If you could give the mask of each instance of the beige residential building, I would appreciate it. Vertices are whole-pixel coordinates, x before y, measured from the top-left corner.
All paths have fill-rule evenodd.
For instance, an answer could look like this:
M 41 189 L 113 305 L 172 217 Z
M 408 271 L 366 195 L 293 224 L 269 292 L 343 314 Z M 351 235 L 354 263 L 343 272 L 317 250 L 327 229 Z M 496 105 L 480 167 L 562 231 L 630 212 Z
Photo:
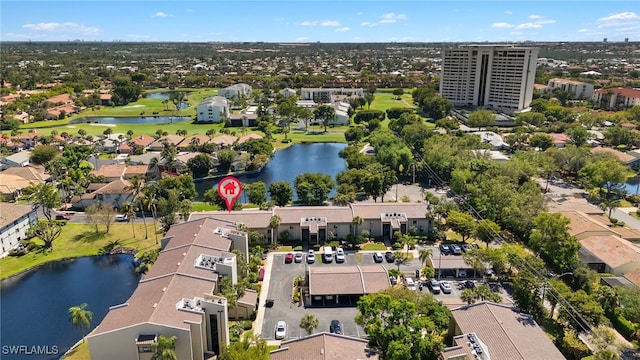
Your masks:
M 248 241 L 246 233 L 230 229 L 232 224 L 221 220 L 206 218 L 173 226 L 162 240 L 162 250 L 156 262 L 142 279 L 132 295 L 125 303 L 112 306 L 103 321 L 87 336 L 91 359 L 150 360 L 154 352 L 153 346 L 160 336 L 176 336 L 175 351 L 178 359 L 195 360 L 214 358 L 219 353 L 222 346 L 229 344 L 228 322 L 230 311 L 226 299 L 217 295 L 219 277 L 230 277 L 235 284 L 237 280 L 237 266 L 236 257 L 232 250 L 238 250 L 248 258 Z M 257 293 L 249 291 L 247 295 L 238 301 L 238 319 L 247 319 L 255 308 Z M 253 299 L 252 305 L 247 299 Z
M 533 94 L 538 48 L 521 47 L 501 45 L 464 45 L 443 50 L 442 72 L 440 82 L 440 94 L 458 106 L 471 106 L 491 108 L 509 112 L 515 112 L 523 110 L 529 107 Z
M 548 81 L 548 87 L 555 89 L 559 89 L 563 91 L 569 91 L 572 95 L 573 99 L 589 99 L 593 96 L 594 88 L 593 84 L 576 81 L 567 79 L 557 78 L 553 78 Z
M 323 360 L 379 360 L 378 354 L 369 348 L 366 340 L 330 333 L 322 332 L 298 339 L 286 341 L 282 342 L 279 349 L 271 351 L 270 356 L 270 360 L 294 360 L 304 359 Z

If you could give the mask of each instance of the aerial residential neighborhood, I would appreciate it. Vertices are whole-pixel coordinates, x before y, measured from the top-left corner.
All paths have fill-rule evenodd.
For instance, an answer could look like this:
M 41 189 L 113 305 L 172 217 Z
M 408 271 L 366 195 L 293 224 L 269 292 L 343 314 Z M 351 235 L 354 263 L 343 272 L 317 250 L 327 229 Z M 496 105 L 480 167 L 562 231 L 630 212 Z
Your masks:
M 558 2 L 553 11 L 537 3 L 351 2 L 309 2 L 304 9 L 270 2 L 167 3 L 148 3 L 56 2 L 27 7 L 17 2 L 3 3 L 0 72 L 0 266 L 1 351 L 3 359 L 245 359 L 588 360 L 640 358 L 640 45 L 640 14 L 625 2 L 607 4 Z M 87 16 L 73 21 L 55 18 L 59 9 Z M 102 22 L 111 15 L 120 26 Z

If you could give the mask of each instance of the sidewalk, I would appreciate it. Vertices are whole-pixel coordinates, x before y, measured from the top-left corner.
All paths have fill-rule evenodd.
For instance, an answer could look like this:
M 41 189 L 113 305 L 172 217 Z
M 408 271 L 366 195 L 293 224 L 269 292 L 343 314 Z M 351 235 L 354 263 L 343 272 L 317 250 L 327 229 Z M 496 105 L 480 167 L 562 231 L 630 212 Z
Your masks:
M 270 279 L 271 273 L 271 269 L 273 261 L 274 252 L 270 252 L 267 256 L 266 263 L 264 267 L 265 271 L 263 279 L 259 296 L 259 302 L 255 322 L 254 320 L 253 329 L 254 335 L 261 335 L 264 319 L 265 305 L 269 290 Z

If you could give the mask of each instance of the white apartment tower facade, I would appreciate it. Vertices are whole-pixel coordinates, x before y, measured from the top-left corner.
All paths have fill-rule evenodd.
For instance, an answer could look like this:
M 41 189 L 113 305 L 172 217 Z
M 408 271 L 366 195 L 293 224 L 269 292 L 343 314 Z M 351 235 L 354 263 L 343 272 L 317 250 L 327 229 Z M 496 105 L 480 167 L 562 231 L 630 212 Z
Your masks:
M 538 48 L 518 47 L 503 45 L 465 45 L 456 47 L 444 49 L 440 87 L 440 94 L 449 100 L 457 106 L 473 106 L 489 108 L 509 112 L 516 112 L 528 108 L 532 100 L 538 52 Z

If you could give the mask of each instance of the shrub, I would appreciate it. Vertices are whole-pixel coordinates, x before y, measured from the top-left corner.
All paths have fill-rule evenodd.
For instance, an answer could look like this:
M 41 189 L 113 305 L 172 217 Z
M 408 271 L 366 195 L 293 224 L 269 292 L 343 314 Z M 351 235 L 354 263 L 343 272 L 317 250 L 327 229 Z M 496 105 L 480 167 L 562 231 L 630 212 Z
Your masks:
M 244 331 L 251 330 L 252 328 L 252 322 L 248 320 L 245 320 L 240 323 L 242 323 L 242 327 Z
M 14 249 L 10 250 L 8 255 L 11 256 L 19 257 L 27 254 L 27 250 L 25 248 L 21 248 L 19 249 Z
M 299 246 L 296 246 L 292 249 L 295 251 L 301 251 L 303 250 L 303 246 L 301 245 L 297 245 Z
M 622 334 L 625 338 L 629 339 L 633 334 L 635 330 L 633 324 L 627 320 L 621 312 L 621 309 L 617 308 L 615 312 L 614 316 L 610 317 L 614 328 Z
M 406 203 L 411 202 L 411 200 L 409 196 L 405 195 L 404 194 L 401 198 L 401 202 Z
M 403 248 L 403 244 L 398 242 L 396 242 L 392 244 L 392 249 L 395 250 L 399 250 Z
M 300 296 L 299 292 L 296 291 L 293 296 L 293 301 L 294 303 L 298 303 L 300 300 Z
M 610 222 L 615 225 L 618 221 L 618 219 L 617 218 L 609 217 Z

